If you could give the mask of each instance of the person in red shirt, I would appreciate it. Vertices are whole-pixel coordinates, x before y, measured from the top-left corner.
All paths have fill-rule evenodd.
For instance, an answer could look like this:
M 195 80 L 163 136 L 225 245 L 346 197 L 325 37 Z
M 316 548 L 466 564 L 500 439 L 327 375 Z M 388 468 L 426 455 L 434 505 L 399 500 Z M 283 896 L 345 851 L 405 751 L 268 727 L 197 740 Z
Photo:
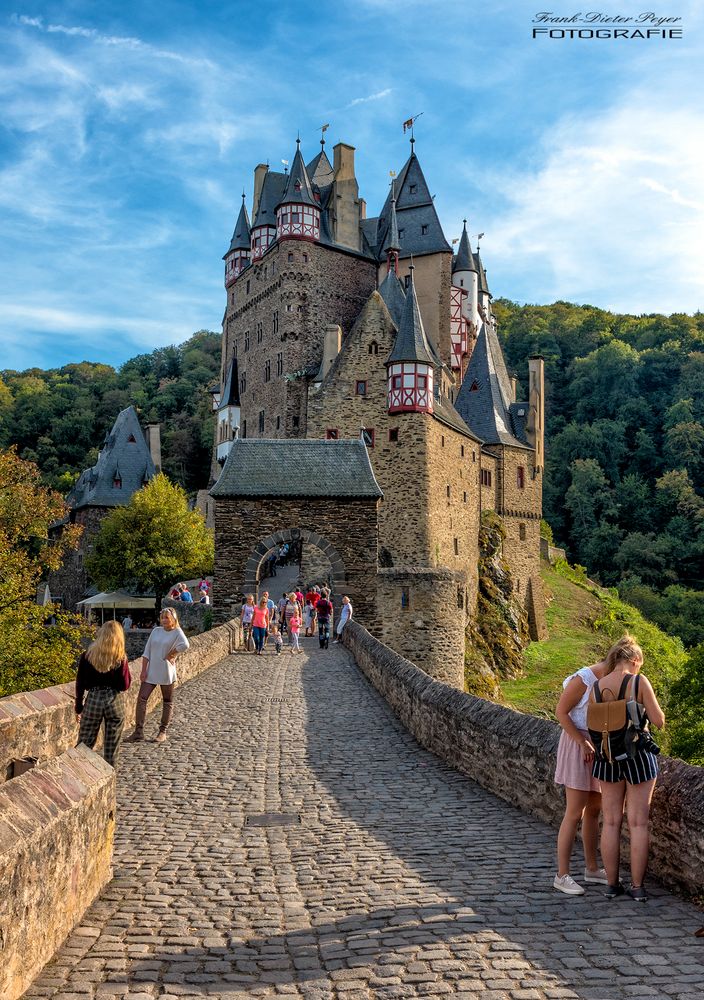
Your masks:
M 316 606 L 316 610 L 318 621 L 318 631 L 320 648 L 328 649 L 333 610 L 333 606 L 329 599 L 329 590 L 323 590 L 321 597 Z
M 254 611 L 252 623 L 253 627 L 252 629 L 256 654 L 261 655 L 263 652 L 264 644 L 269 624 L 269 610 L 267 606 L 267 598 L 263 595 Z

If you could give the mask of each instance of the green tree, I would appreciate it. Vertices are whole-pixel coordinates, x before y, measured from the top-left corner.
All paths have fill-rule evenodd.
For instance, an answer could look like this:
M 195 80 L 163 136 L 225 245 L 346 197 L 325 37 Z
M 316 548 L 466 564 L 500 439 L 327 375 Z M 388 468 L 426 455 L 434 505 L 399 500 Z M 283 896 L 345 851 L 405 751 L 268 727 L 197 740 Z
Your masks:
M 163 473 L 134 494 L 126 506 L 116 508 L 104 518 L 94 543 L 92 555 L 85 562 L 90 575 L 102 589 L 126 588 L 155 593 L 157 609 L 171 585 L 180 578 L 189 578 L 211 571 L 213 563 L 213 537 L 199 511 L 190 511 L 184 489 L 172 484 Z
M 671 753 L 694 764 L 704 765 L 704 644 L 700 644 L 691 652 L 682 677 L 673 687 L 671 693 L 671 713 L 667 723 L 671 733 Z
M 0 695 L 36 688 L 69 680 L 86 626 L 79 617 L 62 611 L 54 605 L 39 607 L 36 602 L 38 584 L 47 571 L 58 568 L 67 554 L 78 542 L 80 528 L 67 526 L 56 540 L 49 539 L 49 525 L 65 517 L 66 509 L 62 497 L 42 486 L 38 467 L 17 457 L 15 449 L 0 452 L 0 636 Z

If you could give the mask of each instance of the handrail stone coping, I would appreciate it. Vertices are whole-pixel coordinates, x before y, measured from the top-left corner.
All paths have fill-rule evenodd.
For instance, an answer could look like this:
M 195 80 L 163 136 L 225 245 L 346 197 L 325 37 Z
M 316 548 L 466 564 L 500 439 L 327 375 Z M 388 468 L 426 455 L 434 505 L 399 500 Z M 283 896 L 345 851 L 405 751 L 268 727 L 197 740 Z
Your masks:
M 56 756 L 77 743 L 78 722 L 74 712 L 75 684 L 71 682 L 39 690 L 14 694 L 0 699 L 0 786 L 11 776 L 12 762 L 27 756 L 42 760 Z M 231 653 L 240 645 L 239 622 L 232 621 L 190 639 L 190 649 L 179 657 L 177 664 L 178 687 Z M 141 657 L 129 662 L 132 682 L 125 699 L 125 727 L 133 725 L 140 681 Z M 150 711 L 156 710 L 161 700 L 161 690 L 157 687 L 149 703 Z
M 24 993 L 110 879 L 115 816 L 115 770 L 100 757 L 81 744 L 0 787 L 0 952 L 0 995 L 6 1000 L 15 1000 Z
M 434 679 L 369 634 L 357 621 L 346 624 L 341 637 L 361 670 L 420 744 L 491 792 L 525 812 L 557 826 L 564 815 L 563 789 L 553 782 L 560 725 L 462 692 Z M 660 771 L 652 802 L 650 868 L 664 883 L 692 895 L 700 895 L 704 884 L 704 769 L 661 754 Z

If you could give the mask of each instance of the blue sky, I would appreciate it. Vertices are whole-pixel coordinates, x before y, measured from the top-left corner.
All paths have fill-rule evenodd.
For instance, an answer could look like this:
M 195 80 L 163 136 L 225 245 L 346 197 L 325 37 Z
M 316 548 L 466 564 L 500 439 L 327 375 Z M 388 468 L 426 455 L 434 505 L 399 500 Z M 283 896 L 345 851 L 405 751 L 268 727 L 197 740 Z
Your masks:
M 200 327 L 218 330 L 225 304 L 221 257 L 229 242 L 244 185 L 251 204 L 253 166 L 292 158 L 298 128 L 307 159 L 318 150 L 318 126 L 329 121 L 328 148 L 341 139 L 354 145 L 361 193 L 374 215 L 384 199 L 390 170 L 399 169 L 409 153 L 401 122 L 420 111 L 416 148 L 449 240 L 459 235 L 464 215 L 472 233 L 483 232 L 482 253 L 493 295 L 540 303 L 560 298 L 630 312 L 691 312 L 704 307 L 704 14 L 696 0 L 657 13 L 683 17 L 683 40 L 531 40 L 531 21 L 540 4 L 523 2 L 480 4 L 462 0 L 275 0 L 263 5 L 241 2 L 67 2 L 15 4 L 6 0 L 0 12 L 0 226 L 3 254 L 0 282 L 1 367 L 54 366 L 85 359 L 118 364 L 137 353 L 183 340 Z

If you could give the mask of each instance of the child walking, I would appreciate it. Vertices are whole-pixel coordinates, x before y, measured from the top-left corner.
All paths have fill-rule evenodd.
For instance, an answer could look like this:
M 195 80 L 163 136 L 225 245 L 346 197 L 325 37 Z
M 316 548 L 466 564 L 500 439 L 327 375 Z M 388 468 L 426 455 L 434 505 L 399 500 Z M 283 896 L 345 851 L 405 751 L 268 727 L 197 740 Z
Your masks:
M 291 653 L 298 652 L 298 653 L 302 652 L 299 642 L 299 635 L 301 624 L 301 619 L 297 610 L 289 620 L 289 631 L 291 643 Z
M 269 633 L 274 645 L 276 654 L 279 655 L 282 651 L 283 641 L 281 633 L 277 625 L 275 624 L 271 626 Z
M 312 636 L 312 626 L 314 613 L 315 609 L 311 600 L 307 597 L 304 613 L 305 636 L 308 637 Z

